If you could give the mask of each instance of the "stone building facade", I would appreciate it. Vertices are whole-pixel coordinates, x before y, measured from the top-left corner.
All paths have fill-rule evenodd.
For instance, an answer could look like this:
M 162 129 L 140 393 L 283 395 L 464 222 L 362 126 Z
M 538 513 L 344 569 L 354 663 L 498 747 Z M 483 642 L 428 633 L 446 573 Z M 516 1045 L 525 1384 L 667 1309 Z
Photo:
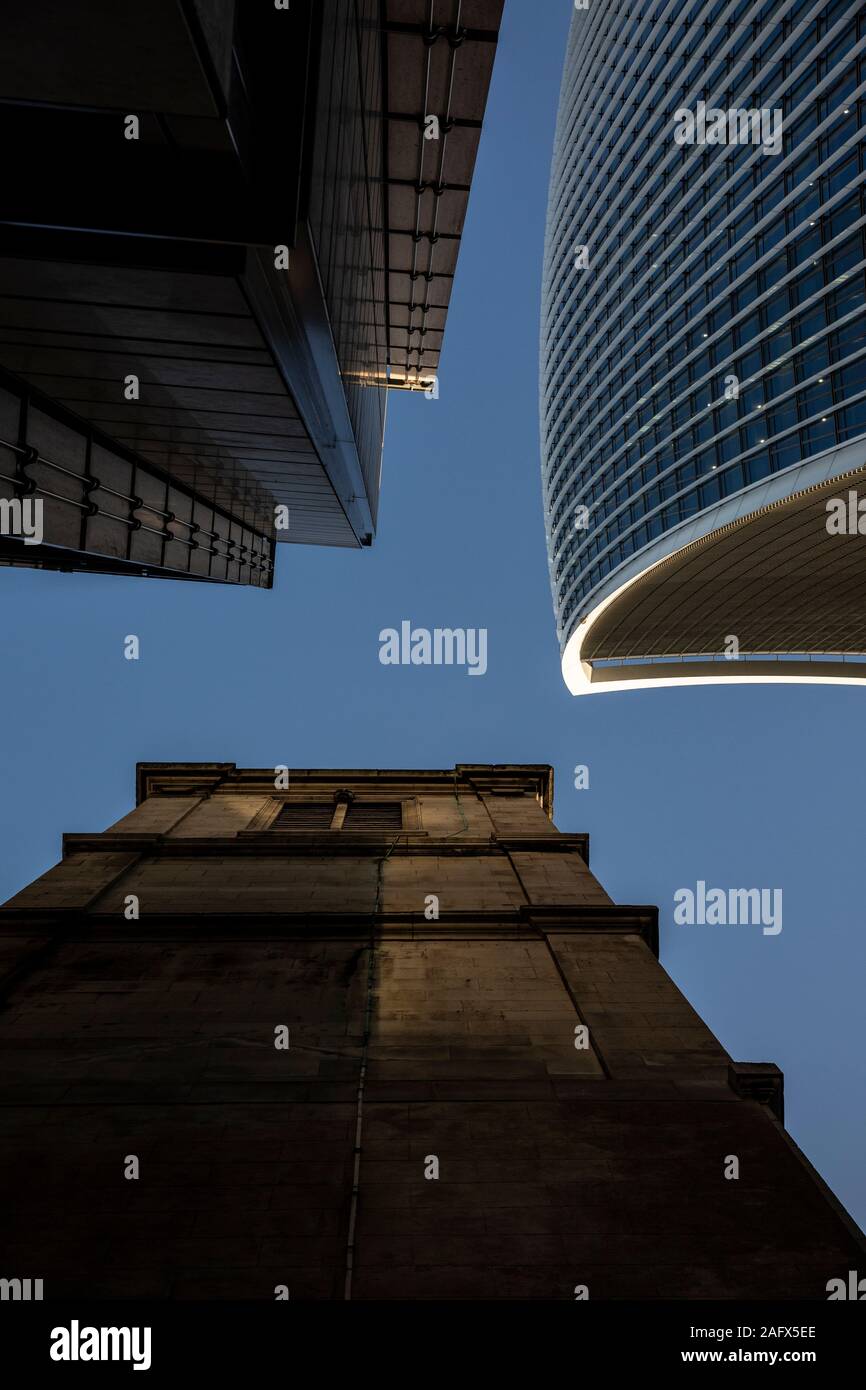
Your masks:
M 4 1202 L 3 1277 L 42 1278 L 46 1297 L 313 1299 L 825 1299 L 827 1281 L 866 1266 L 861 1235 L 783 1129 L 779 1070 L 734 1063 L 659 965 L 656 908 L 614 904 L 590 871 L 588 837 L 558 832 L 552 821 L 552 769 L 540 765 L 459 765 L 450 771 L 239 770 L 232 764 L 139 764 L 137 808 L 103 833 L 65 835 L 62 861 L 0 909 L 0 1147 Z

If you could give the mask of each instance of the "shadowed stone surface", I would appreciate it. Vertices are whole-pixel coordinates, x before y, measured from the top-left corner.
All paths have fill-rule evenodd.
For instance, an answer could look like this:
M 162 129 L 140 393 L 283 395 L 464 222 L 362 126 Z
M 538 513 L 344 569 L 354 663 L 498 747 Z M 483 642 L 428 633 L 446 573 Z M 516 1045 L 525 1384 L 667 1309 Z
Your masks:
M 548 767 L 459 765 L 453 772 L 292 771 L 289 791 L 274 791 L 272 773 L 218 764 L 139 765 L 139 807 L 102 834 L 66 836 L 63 861 L 0 909 L 0 1181 L 13 1199 L 1 1211 L 4 1276 L 43 1278 L 46 1296 L 272 1299 L 282 1283 L 294 1299 L 344 1299 L 359 1087 L 363 1094 L 360 1176 L 351 1289 L 352 1299 L 570 1299 L 585 1284 L 592 1299 L 825 1299 L 827 1281 L 863 1264 L 861 1239 L 766 1105 L 782 1084 L 772 1068 L 737 1068 L 655 959 L 655 910 L 614 905 L 588 869 L 586 837 L 560 834 L 551 822 L 552 775 Z M 347 801 L 398 804 L 403 831 L 270 829 L 283 805 L 344 808 Z M 729 1155 L 739 1158 L 739 1180 L 723 1177 Z M 139 1158 L 138 1180 L 123 1177 L 129 1155 Z M 274 1047 L 277 1028 L 288 1028 L 289 1048 Z

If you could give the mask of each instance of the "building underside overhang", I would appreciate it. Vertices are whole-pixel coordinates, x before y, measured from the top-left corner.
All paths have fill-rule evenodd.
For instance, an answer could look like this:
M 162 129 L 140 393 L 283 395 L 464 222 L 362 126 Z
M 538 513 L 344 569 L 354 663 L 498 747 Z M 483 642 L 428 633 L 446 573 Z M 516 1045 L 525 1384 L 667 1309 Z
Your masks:
M 584 618 L 563 649 L 562 668 L 566 683 L 574 695 L 677 685 L 768 682 L 858 684 L 866 680 L 866 535 L 857 532 L 859 497 L 866 497 L 866 466 L 863 443 L 828 456 L 824 479 L 750 511 L 741 500 L 739 516 L 649 564 L 608 592 Z M 859 457 L 862 465 L 839 472 L 838 467 Z M 836 517 L 843 517 L 844 531 L 836 531 Z
M 0 371 L 0 565 L 147 577 L 152 575 L 268 587 L 273 583 L 274 551 L 271 523 L 263 504 L 257 509 L 249 493 L 232 493 L 228 479 L 208 486 L 201 475 L 165 471 L 97 426 L 15 378 Z M 24 539 L 37 529 L 42 541 Z
M 381 0 L 383 85 L 385 93 L 384 179 L 385 183 L 388 378 L 391 388 L 425 389 L 436 376 L 498 36 L 504 0 Z M 432 129 L 426 119 L 435 113 L 438 123 L 438 138 L 427 138 Z
M 202 0 L 153 0 L 146 6 L 119 7 L 111 0 L 36 0 L 18 14 L 0 57 L 0 132 L 6 154 L 0 228 L 0 361 L 8 408 L 1 433 L 0 499 L 43 498 L 47 522 L 44 548 L 2 538 L 0 562 L 271 584 L 274 542 L 356 547 L 370 545 L 375 532 L 384 405 L 370 430 L 351 392 L 425 387 L 436 372 L 501 16 L 502 0 L 294 0 L 288 9 L 226 1 L 217 10 Z M 366 172 L 326 162 L 343 137 L 347 151 L 365 148 Z M 44 449 L 37 438 L 44 416 L 63 421 L 72 452 L 59 453 L 55 429 Z M 10 400 L 29 397 L 30 434 L 22 434 Z M 310 211 L 318 175 L 327 212 L 314 231 Z M 439 119 L 439 140 L 425 139 L 425 116 Z M 237 544 L 221 561 L 223 521 Z M 124 138 L 130 113 L 139 121 L 136 140 Z M 275 265 L 277 246 L 288 250 L 288 270 Z M 288 526 L 275 526 L 276 507 L 287 508 Z M 100 506 L 114 487 L 115 516 Z M 362 129 L 346 131 L 348 109 Z M 90 523 L 94 502 L 106 515 Z

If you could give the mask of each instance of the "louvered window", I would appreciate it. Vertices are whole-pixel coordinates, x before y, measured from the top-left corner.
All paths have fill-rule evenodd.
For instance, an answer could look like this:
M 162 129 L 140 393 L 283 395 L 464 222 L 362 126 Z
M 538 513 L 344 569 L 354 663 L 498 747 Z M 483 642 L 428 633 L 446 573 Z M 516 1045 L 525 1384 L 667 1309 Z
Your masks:
M 329 829 L 334 815 L 334 802 L 321 803 L 297 802 L 284 804 L 272 825 L 272 828 L 290 830 Z
M 344 823 L 344 829 L 361 830 L 400 830 L 402 826 L 402 804 L 398 801 L 381 803 L 353 802 L 348 808 Z

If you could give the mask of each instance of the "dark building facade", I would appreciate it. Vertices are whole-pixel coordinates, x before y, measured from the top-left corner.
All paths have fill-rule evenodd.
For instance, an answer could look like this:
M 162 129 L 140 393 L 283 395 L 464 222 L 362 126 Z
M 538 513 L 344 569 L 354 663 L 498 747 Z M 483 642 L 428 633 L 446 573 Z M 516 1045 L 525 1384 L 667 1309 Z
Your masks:
M 638 0 L 627 9 L 594 4 L 573 14 L 562 84 L 548 208 L 541 335 L 541 447 L 549 567 L 565 680 L 573 693 L 724 680 L 859 681 L 866 673 L 866 580 L 857 523 L 840 536 L 827 513 L 866 485 L 866 348 L 864 294 L 866 188 L 865 11 L 856 0 L 749 3 L 692 0 L 672 11 L 658 0 Z
M 436 374 L 503 0 L 293 0 L 283 5 L 247 0 L 154 0 L 124 7 L 107 0 L 35 0 L 9 20 L 0 62 L 0 117 L 7 181 L 0 225 L 0 563 L 272 585 L 276 542 L 355 547 L 369 545 L 375 534 L 387 390 L 430 389 Z M 19 509 L 40 502 L 42 541 L 24 543 Z
M 656 909 L 613 902 L 590 871 L 587 836 L 560 833 L 552 822 L 552 769 L 539 765 L 459 765 L 450 771 L 296 771 L 286 774 L 201 763 L 139 765 L 137 808 L 103 833 L 65 835 L 62 861 L 0 909 L 2 971 L 0 1137 L 4 1202 L 2 1278 L 43 1280 L 44 1297 L 317 1299 L 826 1299 L 828 1282 L 864 1267 L 864 1240 L 783 1129 L 781 1073 L 771 1065 L 734 1064 L 659 965 Z

